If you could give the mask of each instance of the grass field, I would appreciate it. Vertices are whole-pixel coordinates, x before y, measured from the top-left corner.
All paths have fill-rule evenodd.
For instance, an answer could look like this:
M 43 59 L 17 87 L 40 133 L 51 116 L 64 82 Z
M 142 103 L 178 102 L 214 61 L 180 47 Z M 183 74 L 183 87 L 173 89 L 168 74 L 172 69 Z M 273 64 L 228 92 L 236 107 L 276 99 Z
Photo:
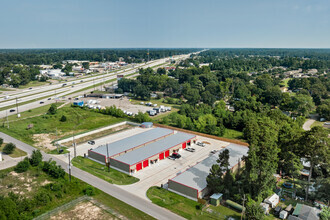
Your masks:
M 219 206 L 215 207 L 210 205 L 209 207 L 204 207 L 199 203 L 159 187 L 151 187 L 147 192 L 147 196 L 152 202 L 173 212 L 187 219 L 227 219 L 228 217 L 232 217 L 236 219 L 240 219 L 240 213 L 228 208 L 223 206 Z
M 45 85 L 49 85 L 49 82 L 48 81 L 44 82 L 36 81 L 31 81 L 27 84 L 25 85 L 21 85 L 20 84 L 19 89 L 23 89 L 33 87 L 41 86 Z
M 283 86 L 288 88 L 288 83 L 290 79 L 291 78 L 285 78 L 287 79 L 283 79 L 281 83 L 283 85 L 285 85 Z
M 90 110 L 86 110 L 69 106 L 65 106 L 65 107 L 58 109 L 56 114 L 52 115 L 48 114 L 25 119 L 13 122 L 10 124 L 10 128 L 5 127 L 1 127 L 0 131 L 5 133 L 18 139 L 28 144 L 34 145 L 39 143 L 36 140 L 35 135 L 38 135 L 53 141 L 58 138 L 70 137 L 74 133 L 76 134 L 85 132 L 120 122 L 124 120 L 124 119 L 112 117 L 112 116 L 100 114 L 96 112 Z M 67 121 L 61 123 L 60 119 L 63 115 L 67 117 Z M 28 125 L 32 125 L 34 126 L 28 130 Z
M 239 131 L 231 129 L 226 128 L 225 131 L 224 135 L 221 137 L 232 139 L 236 139 L 243 140 L 243 133 Z
M 116 170 L 111 168 L 109 173 L 107 168 L 106 166 L 96 162 L 89 159 L 78 156 L 72 160 L 72 164 L 78 168 L 79 168 L 110 183 L 120 185 L 125 185 L 132 184 L 139 181 L 139 179 Z
M 10 157 L 15 158 L 25 156 L 27 155 L 27 153 L 21 150 L 16 147 L 11 155 L 10 153 L 9 155 Z M 6 143 L 3 143 L 1 147 L 0 145 L 0 151 L 1 153 L 4 147 L 5 147 Z
M 30 167 L 30 169 L 23 173 L 19 173 L 13 172 L 14 168 L 5 169 L 0 171 L 0 196 L 7 196 L 9 192 L 12 192 L 20 195 L 20 200 L 24 198 L 27 203 L 29 203 L 28 210 L 20 209 L 20 213 L 25 213 L 25 215 L 30 217 L 25 219 L 31 219 L 36 216 L 40 215 L 57 207 L 67 203 L 83 195 L 83 190 L 90 186 L 88 184 L 72 176 L 71 182 L 69 182 L 68 174 L 65 174 L 65 178 L 54 179 L 45 173 L 39 167 Z M 153 219 L 152 217 L 133 207 L 95 188 L 95 193 L 92 197 L 96 200 L 107 206 L 111 209 L 124 216 L 128 219 Z M 43 198 L 42 202 L 38 199 Z M 40 196 L 42 195 L 48 195 L 46 196 Z
M 311 128 L 317 126 L 321 126 L 322 127 L 325 122 L 315 121 L 311 126 Z

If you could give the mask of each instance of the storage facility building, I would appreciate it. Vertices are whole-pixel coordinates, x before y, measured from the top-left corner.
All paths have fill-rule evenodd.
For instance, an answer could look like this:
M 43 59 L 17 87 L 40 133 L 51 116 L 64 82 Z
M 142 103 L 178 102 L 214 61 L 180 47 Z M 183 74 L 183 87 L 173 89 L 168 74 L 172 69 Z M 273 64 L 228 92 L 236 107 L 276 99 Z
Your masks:
M 88 150 L 88 157 L 99 162 L 104 163 L 106 162 L 107 152 L 108 148 L 109 157 L 114 157 L 119 156 L 133 150 L 163 138 L 170 135 L 174 134 L 173 130 L 162 128 L 155 128 L 120 140 L 115 142 L 99 146 L 98 148 Z
M 184 149 L 191 144 L 191 142 L 197 137 L 194 135 L 181 132 L 177 132 L 177 133 L 158 140 L 152 143 L 148 144 L 144 146 L 117 157 L 110 159 L 110 163 L 111 167 L 119 170 L 126 173 L 131 174 L 136 172 L 170 156 L 172 153 L 177 152 L 181 149 Z
M 175 177 L 169 180 L 168 185 L 169 190 L 183 196 L 196 201 L 200 198 L 203 198 L 208 192 L 206 179 L 208 175 L 213 164 L 217 164 L 218 153 L 205 159 L 199 163 L 183 172 Z M 248 147 L 240 145 L 234 144 L 229 144 L 227 147 L 222 149 L 219 153 L 225 149 L 228 149 L 230 154 L 229 163 L 230 164 L 229 168 L 234 172 L 239 166 L 243 165 L 244 161 L 240 161 L 242 157 L 247 155 Z

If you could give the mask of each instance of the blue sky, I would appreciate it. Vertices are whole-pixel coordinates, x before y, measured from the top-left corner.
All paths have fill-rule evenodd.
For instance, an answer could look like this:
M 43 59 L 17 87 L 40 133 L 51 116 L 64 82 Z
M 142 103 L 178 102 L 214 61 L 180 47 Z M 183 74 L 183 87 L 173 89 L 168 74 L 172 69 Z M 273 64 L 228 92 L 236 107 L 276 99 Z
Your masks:
M 45 0 L 0 0 L 0 48 L 111 48 L 130 47 L 141 48 L 170 47 L 229 48 L 233 47 L 264 48 L 330 48 L 330 0 L 174 0 Z

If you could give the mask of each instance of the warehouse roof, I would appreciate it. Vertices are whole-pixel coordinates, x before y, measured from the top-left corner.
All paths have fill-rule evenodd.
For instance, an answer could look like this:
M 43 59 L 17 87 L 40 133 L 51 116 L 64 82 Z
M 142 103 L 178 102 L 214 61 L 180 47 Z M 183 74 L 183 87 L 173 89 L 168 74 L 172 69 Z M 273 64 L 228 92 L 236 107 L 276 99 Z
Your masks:
M 161 128 L 156 128 L 143 132 L 117 141 L 108 144 L 109 155 L 110 157 L 122 152 L 147 143 L 149 142 L 170 134 L 174 132 L 173 130 Z M 101 154 L 105 156 L 107 155 L 107 150 L 106 145 L 101 145 L 91 151 Z
M 115 158 L 117 160 L 130 165 L 133 165 L 148 158 L 158 154 L 170 148 L 180 144 L 189 140 L 195 137 L 195 135 L 179 132 L 177 132 L 177 133 L 164 138 L 154 142 L 146 145 L 133 151 L 131 151 L 127 153 Z
M 207 184 L 206 179 L 208 175 L 213 164 L 214 164 L 218 163 L 216 162 L 218 158 L 218 154 L 215 154 L 205 159 L 199 163 L 183 172 L 175 177 L 170 180 L 172 180 L 181 184 L 196 189 L 200 191 L 206 188 Z M 238 160 L 242 158 L 243 156 L 248 154 L 247 153 L 249 148 L 247 147 L 235 144 L 231 144 L 224 148 L 220 150 L 219 153 L 224 150 L 228 148 L 230 154 L 229 163 L 230 164 L 229 168 L 231 168 L 238 164 Z

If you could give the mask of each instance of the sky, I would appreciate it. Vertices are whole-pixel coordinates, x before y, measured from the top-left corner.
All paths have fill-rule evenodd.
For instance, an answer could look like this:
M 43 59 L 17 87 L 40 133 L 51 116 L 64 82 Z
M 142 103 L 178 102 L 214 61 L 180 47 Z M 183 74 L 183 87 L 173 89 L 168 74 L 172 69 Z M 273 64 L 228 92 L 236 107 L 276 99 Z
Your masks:
M 330 0 L 55 0 L 0 0 L 0 48 L 188 48 L 330 48 Z

